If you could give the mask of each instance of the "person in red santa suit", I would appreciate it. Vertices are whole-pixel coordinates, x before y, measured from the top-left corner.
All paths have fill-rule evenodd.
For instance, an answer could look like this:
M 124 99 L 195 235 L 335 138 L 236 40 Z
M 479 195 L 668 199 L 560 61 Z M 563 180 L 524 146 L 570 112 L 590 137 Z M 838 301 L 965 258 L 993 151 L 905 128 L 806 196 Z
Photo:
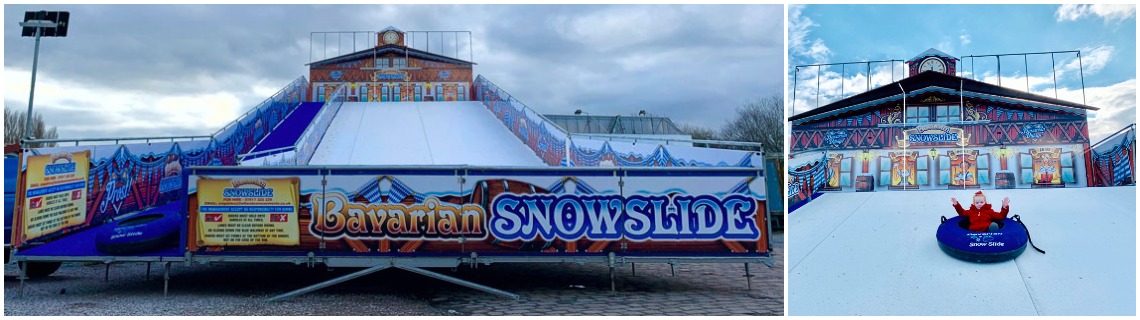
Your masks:
M 969 220 L 969 225 L 968 229 L 973 232 L 995 231 L 999 228 L 996 222 L 1007 218 L 1009 210 L 1009 198 L 1007 197 L 1002 200 L 1001 212 L 995 212 L 990 204 L 986 202 L 986 197 L 980 190 L 974 195 L 972 204 L 969 209 L 964 209 L 955 198 L 951 198 L 953 207 L 957 211 L 958 215 L 964 217 Z

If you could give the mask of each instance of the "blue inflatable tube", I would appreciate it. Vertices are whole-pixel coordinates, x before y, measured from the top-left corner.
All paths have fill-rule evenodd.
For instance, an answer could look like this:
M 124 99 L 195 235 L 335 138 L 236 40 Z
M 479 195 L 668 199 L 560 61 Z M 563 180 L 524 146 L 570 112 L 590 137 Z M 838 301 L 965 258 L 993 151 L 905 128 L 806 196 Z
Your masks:
M 110 222 L 96 232 L 95 241 L 96 250 L 105 253 L 115 255 L 125 255 L 151 252 L 173 247 L 177 247 L 180 241 L 182 220 L 176 206 L 165 205 L 136 215 L 125 219 Z
M 973 232 L 967 229 L 969 221 L 963 217 L 958 216 L 944 220 L 938 228 L 936 236 L 941 250 L 952 257 L 962 260 L 974 262 L 987 263 L 1000 262 L 1014 259 L 1024 252 L 1028 244 L 1029 235 L 1025 227 L 1013 219 L 1004 219 L 997 222 L 1000 228 L 993 232 Z

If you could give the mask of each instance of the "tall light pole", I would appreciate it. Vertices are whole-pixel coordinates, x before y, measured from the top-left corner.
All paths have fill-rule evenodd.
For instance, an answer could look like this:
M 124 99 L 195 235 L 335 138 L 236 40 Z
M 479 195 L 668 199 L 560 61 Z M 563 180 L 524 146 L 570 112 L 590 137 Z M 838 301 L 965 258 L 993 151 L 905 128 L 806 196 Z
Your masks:
M 25 13 L 24 22 L 19 23 L 22 28 L 22 36 L 27 37 L 35 37 L 35 44 L 31 82 L 25 126 L 25 140 L 32 140 L 32 123 L 34 92 L 36 79 L 36 74 L 38 63 L 38 55 L 41 37 L 66 37 L 68 28 L 69 16 L 69 12 L 65 11 L 29 11 Z

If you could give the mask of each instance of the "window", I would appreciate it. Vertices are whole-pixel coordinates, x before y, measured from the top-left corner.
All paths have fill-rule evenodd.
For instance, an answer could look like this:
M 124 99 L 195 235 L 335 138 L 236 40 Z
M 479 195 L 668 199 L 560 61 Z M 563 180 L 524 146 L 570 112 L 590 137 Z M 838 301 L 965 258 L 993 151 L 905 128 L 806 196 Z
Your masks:
M 407 62 L 405 58 L 393 58 L 392 61 L 392 68 L 399 69 L 405 69 L 407 66 Z
M 444 101 L 443 94 L 443 89 L 442 85 L 438 85 L 434 88 L 435 96 L 435 101 Z
M 908 107 L 906 114 L 906 123 L 925 123 L 930 122 L 930 106 L 920 106 L 918 107 Z
M 390 68 L 389 59 L 387 58 L 377 58 L 376 60 L 375 67 L 378 68 Z
M 401 86 L 400 84 L 396 84 L 393 89 L 393 97 L 392 101 L 397 102 L 402 102 L 401 97 L 402 99 L 401 92 Z
M 961 107 L 957 105 L 939 105 L 937 106 L 916 106 L 907 108 L 906 119 L 906 123 L 951 122 L 961 120 Z
M 466 93 L 465 86 L 461 84 L 458 87 L 457 92 L 458 90 L 458 96 L 457 101 L 466 101 Z
M 415 101 L 423 101 L 423 87 L 419 85 L 415 85 Z
M 369 95 L 368 94 L 368 86 L 363 84 L 360 88 L 360 94 L 363 98 L 360 100 L 365 101 L 373 101 Z
M 327 99 L 325 94 L 326 90 L 324 86 L 322 85 L 317 87 L 317 94 L 318 102 L 323 102 Z
M 380 84 L 381 92 L 381 97 L 380 101 L 385 102 L 389 101 L 390 91 L 388 86 L 384 84 Z
M 957 121 L 961 118 L 960 115 L 960 106 L 956 105 L 944 105 L 940 106 L 935 106 L 935 122 L 946 122 Z

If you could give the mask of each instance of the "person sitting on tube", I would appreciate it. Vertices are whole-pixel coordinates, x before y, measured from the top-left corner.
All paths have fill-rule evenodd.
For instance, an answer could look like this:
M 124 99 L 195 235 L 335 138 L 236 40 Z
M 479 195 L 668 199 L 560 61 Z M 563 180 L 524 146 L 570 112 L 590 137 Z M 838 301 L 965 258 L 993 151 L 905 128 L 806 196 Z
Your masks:
M 951 198 L 952 204 L 959 216 L 966 217 L 969 221 L 969 225 L 968 229 L 973 232 L 995 231 L 1000 228 L 996 222 L 1007 218 L 1009 210 L 1009 198 L 1007 197 L 1002 200 L 1002 207 L 1000 212 L 995 212 L 990 204 L 986 202 L 986 197 L 980 190 L 973 195 L 973 203 L 969 209 L 964 209 L 955 198 Z

